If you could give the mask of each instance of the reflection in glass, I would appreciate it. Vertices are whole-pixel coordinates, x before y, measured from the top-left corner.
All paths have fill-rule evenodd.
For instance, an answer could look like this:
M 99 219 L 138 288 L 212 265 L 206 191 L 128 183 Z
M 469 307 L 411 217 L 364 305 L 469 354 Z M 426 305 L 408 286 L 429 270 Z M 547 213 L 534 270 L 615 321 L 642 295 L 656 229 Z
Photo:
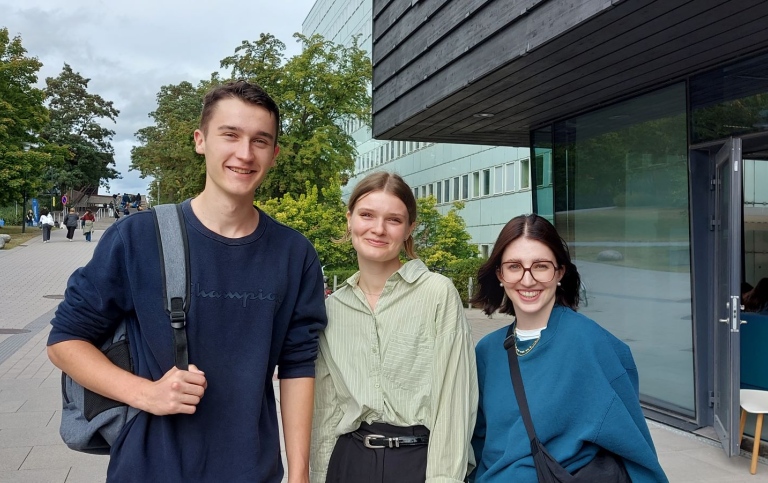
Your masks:
M 640 374 L 641 399 L 652 404 L 684 415 L 695 416 L 689 236 L 686 104 L 685 84 L 679 84 L 554 125 L 554 219 L 560 233 L 566 240 L 583 280 L 581 311 L 630 345 Z M 545 184 L 539 173 L 538 154 L 546 154 L 545 146 L 541 145 L 542 152 L 535 151 L 536 184 Z M 541 199 L 544 190 L 537 189 L 537 205 L 546 208 Z M 542 156 L 542 173 L 546 172 L 546 158 Z
M 768 276 L 768 182 L 768 151 L 759 157 L 751 156 L 756 159 L 743 160 L 743 201 L 744 231 L 744 280 L 754 286 L 759 280 Z
M 691 131 L 692 144 L 723 139 L 729 137 L 768 130 L 768 55 L 764 55 L 713 70 L 692 78 L 690 84 L 692 133 Z
M 536 190 L 534 198 L 534 212 L 554 223 L 553 196 L 552 167 L 552 129 L 551 125 L 535 131 L 531 133 L 532 157 L 534 160 L 534 166 L 535 186 Z

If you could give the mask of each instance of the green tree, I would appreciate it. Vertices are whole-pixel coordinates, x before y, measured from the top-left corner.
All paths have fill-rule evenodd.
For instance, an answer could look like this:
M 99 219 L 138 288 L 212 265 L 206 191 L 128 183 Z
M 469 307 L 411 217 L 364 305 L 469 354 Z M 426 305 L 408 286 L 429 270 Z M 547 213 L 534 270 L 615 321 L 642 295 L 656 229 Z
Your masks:
M 83 190 L 100 186 L 108 186 L 109 180 L 120 178 L 120 174 L 114 168 L 114 151 L 111 142 L 115 132 L 100 125 L 100 120 L 110 120 L 115 123 L 119 112 L 110 101 L 106 101 L 100 95 L 88 93 L 89 79 L 83 77 L 65 63 L 62 72 L 55 78 L 47 77 L 45 93 L 50 112 L 50 122 L 43 132 L 43 137 L 49 142 L 66 148 L 71 155 L 61 167 L 52 169 L 50 176 L 63 191 L 68 188 Z
M 323 189 L 321 201 L 320 189 L 307 183 L 305 193 L 295 196 L 288 193 L 279 199 L 275 198 L 256 204 L 263 210 L 278 221 L 297 230 L 310 240 L 317 251 L 322 265 L 336 268 L 354 266 L 356 262 L 356 256 L 350 243 L 335 242 L 343 237 L 346 227 L 346 208 L 341 200 L 341 190 L 339 185 L 335 184 Z
M 419 223 L 413 235 L 417 253 L 427 266 L 434 270 L 443 271 L 454 261 L 478 257 L 477 247 L 470 243 L 471 237 L 466 230 L 466 224 L 458 213 L 465 205 L 461 202 L 455 202 L 445 215 L 440 214 L 436 207 L 437 202 L 434 196 L 417 199 L 418 207 L 418 219 Z
M 11 39 L 7 28 L 1 28 L 0 33 L 0 206 L 17 201 L 26 203 L 27 196 L 35 195 L 39 190 L 44 188 L 43 174 L 47 166 L 55 161 L 39 139 L 38 134 L 48 121 L 48 112 L 44 105 L 44 91 L 35 87 L 42 64 L 37 58 L 28 56 L 19 35 Z
M 142 177 L 153 176 L 154 180 L 150 186 L 150 192 L 160 198 L 159 202 L 177 202 L 196 195 L 202 191 L 205 181 L 205 167 L 204 158 L 195 152 L 193 134 L 198 125 L 202 102 L 206 91 L 210 88 L 211 82 L 200 82 L 197 87 L 186 81 L 175 85 L 163 86 L 157 96 L 157 109 L 148 115 L 154 120 L 154 125 L 140 129 L 136 134 L 139 145 L 131 149 L 131 168 L 140 171 Z
M 221 68 L 230 70 L 230 79 L 245 78 L 262 86 L 278 104 L 281 112 L 280 153 L 275 166 L 256 193 L 256 200 L 282 199 L 288 193 L 294 198 L 307 193 L 307 186 L 317 187 L 319 200 L 324 200 L 324 188 L 346 183 L 354 167 L 354 141 L 341 126 L 346 120 L 368 121 L 371 103 L 368 91 L 371 75 L 371 65 L 366 53 L 355 44 L 349 48 L 326 41 L 319 36 L 294 35 L 303 45 L 302 53 L 286 60 L 285 44 L 270 34 L 262 34 L 257 41 L 243 41 L 234 53 L 221 61 Z M 223 81 L 217 73 L 213 73 L 210 81 L 201 81 L 196 87 L 188 82 L 163 87 L 157 97 L 159 107 L 150 114 L 155 124 L 139 130 L 136 134 L 140 144 L 132 150 L 132 169 L 138 169 L 143 177 L 152 176 L 157 180 L 151 188 L 156 193 L 158 181 L 162 188 L 162 201 L 176 201 L 196 194 L 204 187 L 204 160 L 194 152 L 193 133 L 197 127 L 203 96 L 210 87 Z
M 371 79 L 371 64 L 366 52 L 359 48 L 356 40 L 351 47 L 334 44 L 318 35 L 308 37 L 298 33 L 293 36 L 302 44 L 302 52 L 286 60 L 284 55 L 285 45 L 270 34 L 262 34 L 257 41 L 245 41 L 235 49 L 235 53 L 221 61 L 221 68 L 231 69 L 232 78 L 246 78 L 261 85 L 276 100 L 281 110 L 280 154 L 274 167 L 256 195 L 260 199 L 280 198 L 289 193 L 295 196 L 306 192 L 306 186 L 320 187 L 320 200 L 324 197 L 322 188 L 331 186 L 335 183 L 345 184 L 353 172 L 355 151 L 354 141 L 341 126 L 347 121 L 369 122 L 371 100 L 368 90 Z

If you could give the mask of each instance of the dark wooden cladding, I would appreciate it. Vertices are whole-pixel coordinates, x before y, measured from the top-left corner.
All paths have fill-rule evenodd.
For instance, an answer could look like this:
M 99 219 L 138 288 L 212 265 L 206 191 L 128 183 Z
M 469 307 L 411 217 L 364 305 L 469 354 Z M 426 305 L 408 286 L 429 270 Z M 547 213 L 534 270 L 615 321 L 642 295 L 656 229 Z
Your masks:
M 380 61 L 374 66 L 374 137 L 383 139 L 527 146 L 530 129 L 673 82 L 733 60 L 768 50 L 768 0 L 651 0 L 601 1 L 528 0 L 536 6 L 520 16 L 525 0 L 453 0 L 449 1 L 421 0 L 414 5 L 429 6 L 437 13 L 426 23 L 407 20 L 417 8 L 410 8 L 375 41 L 372 55 Z M 492 118 L 473 117 L 478 113 L 494 113 Z M 462 18 L 458 13 L 472 8 L 472 13 Z M 387 9 L 401 2 L 390 0 Z
M 488 92 L 494 94 L 508 88 L 521 71 L 525 76 L 530 70 L 538 79 L 540 73 L 560 64 L 562 58 L 569 59 L 593 48 L 595 44 L 592 36 L 606 31 L 598 22 L 591 22 L 578 26 L 584 36 L 578 42 L 564 37 L 545 44 L 529 55 L 523 56 L 491 73 L 476 80 L 463 89 L 458 90 L 454 88 L 451 94 L 444 96 L 442 100 L 415 114 L 408 123 L 402 125 L 402 129 L 407 129 L 411 126 L 428 127 L 449 116 L 440 117 L 437 115 L 446 109 L 457 111 L 473 109 L 479 94 Z M 652 8 L 653 0 L 636 0 L 629 3 L 630 8 L 608 10 L 600 17 L 606 25 L 617 25 L 619 29 L 629 28 L 621 23 L 622 19 L 644 8 Z M 417 99 L 436 87 L 425 83 L 418 86 L 398 101 L 398 105 L 406 99 Z M 460 72 L 466 66 L 460 65 L 450 65 L 448 69 Z M 391 130 L 392 135 L 399 135 L 401 129 L 396 127 Z M 505 105 L 503 109 L 509 109 L 510 105 Z M 448 123 L 457 121 L 449 119 Z
M 440 0 L 447 3 L 445 7 L 436 11 L 433 17 L 426 21 L 413 15 L 414 23 L 405 27 L 414 31 L 405 42 L 387 42 L 383 36 L 374 45 L 374 89 L 380 91 L 373 107 L 374 113 L 392 103 L 405 92 L 400 86 L 409 86 L 424 82 L 458 59 L 469 55 L 475 48 L 505 29 L 524 20 L 530 10 L 538 4 L 547 3 L 543 0 L 509 0 L 505 1 L 491 0 Z M 507 43 L 497 46 L 495 64 L 501 59 L 510 59 L 525 53 L 531 40 L 523 38 L 516 44 Z M 486 73 L 482 70 L 470 70 L 461 74 L 465 81 Z M 389 82 L 395 75 L 399 76 L 396 83 Z
M 558 86 L 584 80 L 581 75 L 568 76 L 569 72 L 575 71 L 574 66 L 587 66 L 588 72 L 598 72 L 603 75 L 602 68 L 620 63 L 627 55 L 620 42 L 614 40 L 620 35 L 631 38 L 638 43 L 659 31 L 668 33 L 669 22 L 665 22 L 663 14 L 674 8 L 671 2 L 661 7 L 652 8 L 648 7 L 633 12 L 632 18 L 625 16 L 611 22 L 611 33 L 605 33 L 605 41 L 599 44 L 584 38 L 579 41 L 559 49 L 550 57 L 529 63 L 534 57 L 518 63 L 514 77 L 507 76 L 500 82 L 483 90 L 484 99 L 479 99 L 476 95 L 471 101 L 471 105 L 482 112 L 496 113 L 504 105 L 498 103 L 498 98 L 505 99 L 511 95 L 516 95 L 518 108 L 529 96 L 537 96 L 548 91 L 553 83 Z M 447 122 L 439 120 L 446 111 L 432 115 L 433 126 L 426 130 L 425 134 L 449 127 L 461 129 L 470 125 L 488 125 L 498 123 L 498 119 L 494 119 L 483 121 L 476 118 Z M 641 16 L 647 20 L 643 27 L 633 28 Z M 547 75 L 548 82 L 542 82 L 542 74 Z M 611 38 L 612 32 L 617 34 Z
M 374 2 L 373 6 L 372 15 L 374 22 L 375 22 L 383 10 L 389 7 L 395 0 L 381 0 L 383 1 Z M 407 0 L 409 4 L 412 3 L 412 0 Z
M 372 40 L 377 44 L 376 54 L 371 58 L 374 64 L 380 63 L 382 59 L 392 54 L 404 41 L 408 40 L 413 56 L 405 62 L 411 61 L 423 51 L 423 47 L 429 47 L 417 34 L 426 30 L 422 27 L 425 23 L 436 21 L 433 17 L 445 6 L 450 3 L 450 0 L 434 0 L 427 2 L 420 2 L 405 10 L 401 11 L 401 16 L 396 24 L 389 21 L 395 15 L 394 11 L 386 20 L 381 22 L 382 30 L 376 32 Z M 467 8 L 472 9 L 472 4 L 487 2 L 491 0 L 467 0 Z M 442 25 L 442 27 L 451 27 L 451 25 Z M 410 0 L 403 0 L 409 4 Z
M 504 130 L 518 121 L 529 125 L 538 116 L 555 113 L 563 108 L 578 109 L 588 107 L 595 95 L 615 97 L 628 89 L 637 90 L 650 87 L 657 83 L 660 75 L 670 79 L 681 78 L 699 66 L 724 62 L 733 59 L 733 47 L 745 52 L 767 47 L 768 43 L 754 44 L 754 37 L 765 30 L 766 17 L 726 29 L 719 35 L 700 39 L 695 45 L 698 52 L 691 54 L 691 45 L 669 52 L 663 45 L 637 55 L 632 59 L 637 61 L 632 65 L 624 62 L 623 70 L 609 75 L 605 73 L 592 74 L 575 79 L 572 83 L 559 85 L 546 92 L 542 91 L 536 96 L 518 104 L 519 114 L 515 117 L 493 121 L 484 126 L 477 123 L 472 123 L 465 126 L 468 130 Z M 717 24 L 733 22 L 733 16 L 722 20 Z M 649 65 L 654 66 L 649 71 Z M 550 100 L 543 99 L 544 95 Z
M 619 91 L 634 84 L 637 89 L 654 82 L 660 75 L 671 78 L 679 77 L 707 60 L 690 54 L 697 51 L 703 51 L 714 58 L 713 52 L 720 44 L 745 35 L 759 32 L 760 27 L 754 22 L 744 23 L 763 0 L 745 0 L 740 2 L 739 8 L 746 8 L 735 15 L 725 15 L 722 3 L 689 19 L 683 24 L 672 24 L 668 15 L 654 17 L 641 26 L 629 31 L 614 43 L 607 42 L 585 55 L 587 62 L 579 62 L 579 56 L 570 58 L 572 63 L 579 63 L 586 66 L 583 75 L 569 76 L 570 68 L 564 61 L 548 69 L 548 82 L 541 82 L 533 76 L 502 92 L 474 104 L 479 109 L 492 112 L 509 96 L 511 88 L 523 93 L 517 96 L 516 110 L 521 113 L 513 119 L 520 121 L 526 120 L 526 114 L 536 113 L 548 108 L 555 99 L 557 103 L 587 101 L 598 91 L 605 95 L 612 88 Z M 498 119 L 494 117 L 489 120 L 470 118 L 455 123 L 449 127 L 457 132 L 463 129 L 476 130 L 504 129 L 510 123 L 508 119 Z M 616 48 L 616 44 L 629 47 Z M 753 3 L 753 8 L 749 9 L 749 3 Z
M 409 23 L 406 17 L 407 14 L 411 14 L 414 10 L 418 10 L 421 8 L 419 3 L 413 4 L 412 0 L 389 0 L 386 6 L 378 14 L 374 13 L 374 22 L 375 28 L 373 34 L 373 42 L 378 42 L 382 36 L 390 36 L 390 30 L 394 24 L 398 26 Z
M 585 0 L 581 2 L 557 2 L 538 0 L 527 0 L 489 1 L 466 0 L 452 2 L 397 49 L 397 55 L 390 55 L 375 65 L 373 89 L 378 92 L 373 105 L 374 114 L 394 102 L 407 91 L 408 86 L 414 86 L 421 83 L 442 84 L 440 80 L 446 68 L 456 74 L 458 85 L 464 85 L 491 72 L 508 61 L 521 56 L 551 39 L 550 34 L 567 30 L 587 18 L 601 11 L 605 4 L 603 0 Z M 385 82 L 406 64 L 408 68 L 397 74 L 397 82 Z M 484 7 L 474 11 L 465 10 L 462 6 L 478 4 Z M 462 69 L 458 71 L 453 67 L 461 64 Z M 412 62 L 411 57 L 418 55 L 418 59 Z M 374 43 L 374 52 L 379 46 Z M 426 98 L 428 104 L 435 103 Z

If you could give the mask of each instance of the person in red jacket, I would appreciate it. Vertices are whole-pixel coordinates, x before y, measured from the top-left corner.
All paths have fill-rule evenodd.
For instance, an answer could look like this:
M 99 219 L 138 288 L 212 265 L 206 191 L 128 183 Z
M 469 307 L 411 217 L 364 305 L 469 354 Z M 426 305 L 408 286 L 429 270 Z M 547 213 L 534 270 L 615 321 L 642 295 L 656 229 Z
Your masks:
M 83 223 L 83 233 L 87 242 L 90 242 L 93 230 L 95 219 L 94 215 L 90 209 L 86 209 L 85 213 L 81 219 Z

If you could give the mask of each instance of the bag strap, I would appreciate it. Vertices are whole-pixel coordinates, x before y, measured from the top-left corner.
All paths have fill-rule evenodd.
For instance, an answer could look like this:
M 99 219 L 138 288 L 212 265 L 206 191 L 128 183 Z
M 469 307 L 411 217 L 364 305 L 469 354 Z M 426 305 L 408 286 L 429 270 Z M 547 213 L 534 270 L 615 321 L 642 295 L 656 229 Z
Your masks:
M 511 377 L 514 390 L 521 416 L 523 421 L 533 450 L 535 440 L 537 439 L 526 397 L 518 359 L 515 349 L 515 333 L 514 324 L 510 324 L 507 335 L 504 341 L 504 347 L 507 352 Z
M 158 245 L 160 253 L 161 271 L 164 283 L 164 290 L 165 309 L 169 316 L 174 338 L 175 364 L 179 369 L 188 370 L 188 349 L 186 333 L 186 318 L 189 308 L 189 290 L 190 285 L 188 241 L 181 205 L 173 204 L 165 204 L 152 207 L 158 238 Z

